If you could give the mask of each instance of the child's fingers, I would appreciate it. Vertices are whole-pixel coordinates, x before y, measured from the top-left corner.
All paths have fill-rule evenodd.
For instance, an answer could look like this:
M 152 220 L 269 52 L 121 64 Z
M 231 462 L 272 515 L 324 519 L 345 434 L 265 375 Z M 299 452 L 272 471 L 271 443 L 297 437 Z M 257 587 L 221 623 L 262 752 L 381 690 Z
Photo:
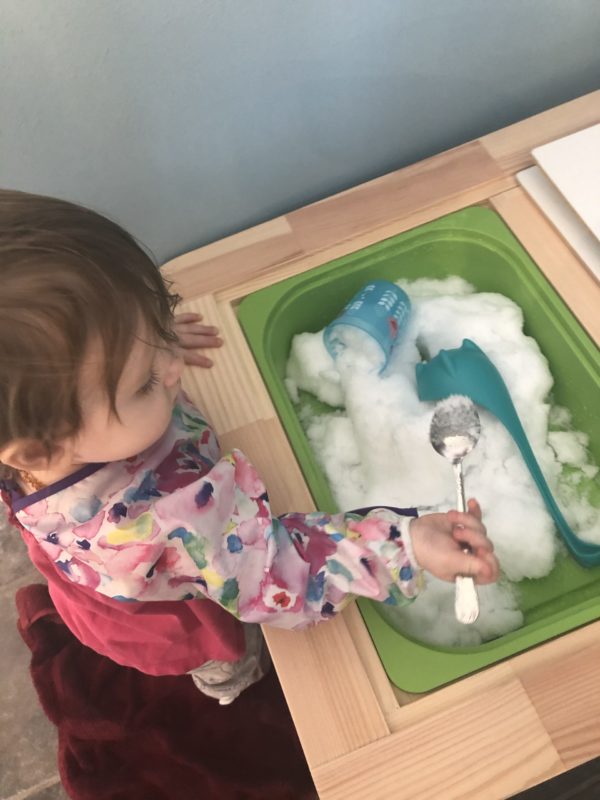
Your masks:
M 183 353 L 183 359 L 185 364 L 189 366 L 195 366 L 209 368 L 213 365 L 213 361 L 209 358 L 193 350 L 185 350 Z
M 219 347 L 223 344 L 223 340 L 218 336 L 211 334 L 190 334 L 186 333 L 179 335 L 179 345 L 183 348 L 189 349 L 210 348 Z
M 202 335 L 215 336 L 219 334 L 219 330 L 216 326 L 200 324 L 201 323 L 191 323 L 185 325 L 185 328 L 181 330 L 181 333 L 185 335 Z
M 452 537 L 458 542 L 467 544 L 475 551 L 493 552 L 494 548 L 493 544 L 486 534 L 484 529 L 479 529 L 469 526 L 459 526 L 452 529 Z
M 482 512 L 480 506 L 478 502 L 475 498 L 470 498 L 467 503 L 468 512 L 477 518 L 478 520 L 482 520 Z
M 223 341 L 218 335 L 219 331 L 217 327 L 213 326 L 200 324 L 202 314 L 191 313 L 176 314 L 175 321 L 175 330 L 178 338 L 178 342 L 185 365 L 194 366 L 209 368 L 213 365 L 213 360 L 197 351 L 209 348 L 217 348 L 223 346 Z
M 494 582 L 498 580 L 500 571 L 498 561 L 494 554 L 489 552 L 479 551 L 476 556 L 479 564 L 479 570 L 476 576 L 478 583 L 485 583 Z
M 203 319 L 203 315 L 199 313 L 191 312 L 183 312 L 175 315 L 174 320 L 175 324 L 184 324 L 199 321 Z
M 471 577 L 479 584 L 487 584 L 497 581 L 499 574 L 499 568 L 498 563 L 493 554 L 489 553 L 482 554 L 466 553 L 461 552 L 458 556 L 455 563 L 454 568 L 455 575 L 461 575 Z
M 486 584 L 495 582 L 499 579 L 500 573 L 500 568 L 497 559 L 491 554 L 487 554 L 487 556 L 482 559 L 483 564 L 482 568 L 476 577 L 476 582 L 480 584 Z
M 187 339 L 191 336 L 210 337 L 216 337 L 220 331 L 216 326 L 201 324 L 203 318 L 201 314 L 193 313 L 183 313 L 175 316 L 174 321 L 174 329 L 180 341 Z M 206 344 L 203 346 L 212 346 Z
M 484 559 L 477 556 L 473 553 L 467 553 L 460 551 L 455 554 L 452 566 L 452 571 L 455 576 L 460 575 L 477 579 L 481 576 L 484 580 L 489 575 L 490 569 Z
M 451 510 L 446 512 L 449 521 L 453 527 L 459 526 L 476 530 L 484 534 L 485 534 L 486 528 L 478 517 L 469 513 L 465 513 L 455 510 Z

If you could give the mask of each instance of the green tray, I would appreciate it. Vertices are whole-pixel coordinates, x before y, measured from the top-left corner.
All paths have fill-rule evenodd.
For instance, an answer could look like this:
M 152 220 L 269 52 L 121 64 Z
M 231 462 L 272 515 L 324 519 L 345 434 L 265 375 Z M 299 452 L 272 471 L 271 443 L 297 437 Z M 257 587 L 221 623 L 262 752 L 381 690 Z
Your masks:
M 589 434 L 592 457 L 600 464 L 600 426 L 598 422 L 598 399 L 600 395 L 600 352 L 498 215 L 489 209 L 473 207 L 447 216 L 249 295 L 239 306 L 239 319 L 318 509 L 325 511 L 338 510 L 284 385 L 285 368 L 294 334 L 319 330 L 335 317 L 346 301 L 368 281 L 378 278 L 391 280 L 461 276 L 481 291 L 501 293 L 516 302 L 524 312 L 526 333 L 534 337 L 548 360 L 555 380 L 552 401 L 571 410 L 574 427 Z M 359 608 L 390 680 L 405 691 L 424 692 L 501 660 L 600 617 L 600 567 L 586 569 L 564 554 L 548 577 L 520 582 L 520 605 L 526 618 L 522 628 L 477 647 L 445 648 L 428 646 L 399 633 L 380 616 L 377 603 L 360 599 Z

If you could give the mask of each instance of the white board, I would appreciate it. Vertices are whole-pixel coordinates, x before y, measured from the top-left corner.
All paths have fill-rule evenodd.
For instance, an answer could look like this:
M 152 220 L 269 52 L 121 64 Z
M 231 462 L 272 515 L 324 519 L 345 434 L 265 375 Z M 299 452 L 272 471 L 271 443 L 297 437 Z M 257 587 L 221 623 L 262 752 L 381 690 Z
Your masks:
M 556 187 L 545 175 L 539 167 L 532 167 L 517 173 L 516 177 L 519 182 L 559 232 L 596 278 L 600 281 L 600 242 L 566 201 Z
M 594 235 L 600 240 L 600 123 L 534 149 L 532 153 L 537 163 Z

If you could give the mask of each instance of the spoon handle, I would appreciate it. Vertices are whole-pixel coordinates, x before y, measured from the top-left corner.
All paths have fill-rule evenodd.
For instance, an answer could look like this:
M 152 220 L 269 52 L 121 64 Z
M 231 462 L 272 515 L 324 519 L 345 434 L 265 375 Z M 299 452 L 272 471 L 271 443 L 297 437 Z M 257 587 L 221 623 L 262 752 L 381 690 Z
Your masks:
M 462 459 L 456 461 L 452 464 L 455 476 L 457 496 L 457 507 L 458 511 L 464 513 L 466 510 L 466 503 L 464 487 L 464 482 L 462 466 Z
M 479 603 L 474 581 L 472 577 L 457 575 L 455 581 L 455 614 L 458 621 L 464 624 L 472 624 L 478 618 L 479 612 Z M 459 511 L 465 513 L 466 507 L 462 466 L 462 459 L 453 463 L 453 467 L 456 481 L 457 497 L 457 506 Z M 463 548 L 463 552 L 470 553 L 471 549 L 467 544 Z

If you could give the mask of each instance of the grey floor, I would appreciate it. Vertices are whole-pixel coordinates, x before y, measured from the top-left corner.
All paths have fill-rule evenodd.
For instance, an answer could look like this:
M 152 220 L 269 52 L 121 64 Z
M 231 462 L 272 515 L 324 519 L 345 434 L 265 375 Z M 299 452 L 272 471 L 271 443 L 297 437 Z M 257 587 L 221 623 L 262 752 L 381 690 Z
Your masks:
M 0 694 L 0 800 L 66 800 L 67 796 L 60 783 L 56 764 L 57 745 L 55 728 L 46 718 L 38 702 L 28 671 L 30 652 L 17 632 L 14 594 L 21 585 L 44 581 L 28 560 L 25 547 L 18 532 L 8 526 L 0 503 L 0 674 L 2 678 Z

